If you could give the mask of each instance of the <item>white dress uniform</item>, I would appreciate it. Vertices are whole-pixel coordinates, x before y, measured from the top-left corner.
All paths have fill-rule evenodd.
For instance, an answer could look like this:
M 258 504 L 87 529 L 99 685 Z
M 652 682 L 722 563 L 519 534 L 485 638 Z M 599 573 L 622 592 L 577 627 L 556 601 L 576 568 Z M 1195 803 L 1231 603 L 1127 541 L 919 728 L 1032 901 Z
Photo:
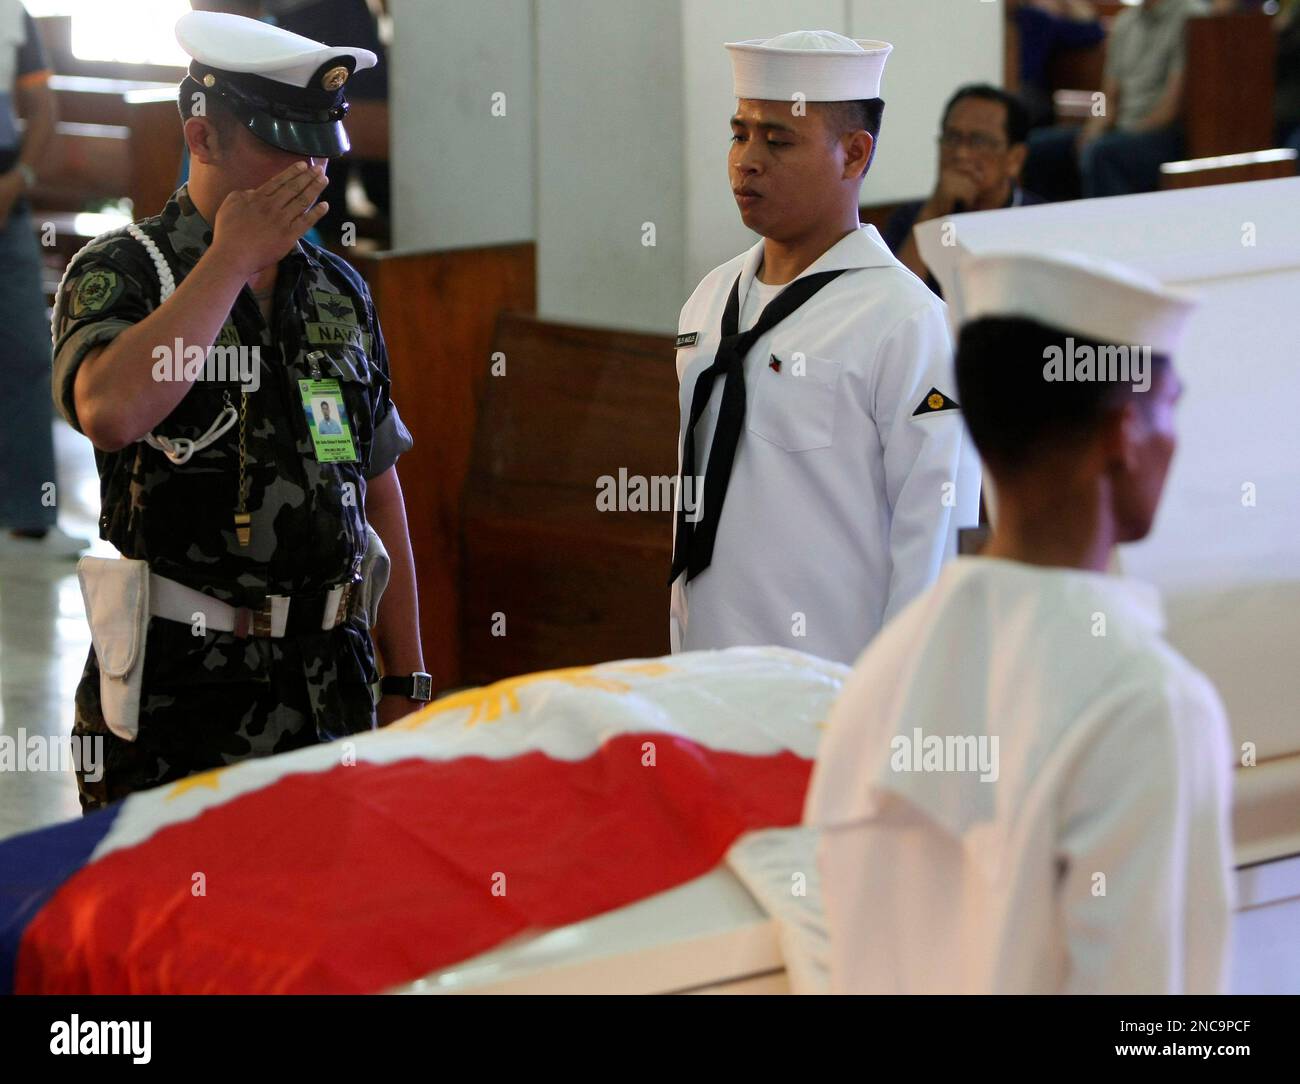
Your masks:
M 746 416 L 719 522 L 712 563 L 692 579 L 680 574 L 671 587 L 670 632 L 673 651 L 774 644 L 851 664 L 886 619 L 934 581 L 943 560 L 955 552 L 956 529 L 978 522 L 979 467 L 955 399 L 950 342 L 943 304 L 887 249 L 875 227 L 864 226 L 842 238 L 793 281 L 826 271 L 846 271 L 755 342 L 744 360 Z M 737 97 L 789 98 L 781 91 L 764 89 L 775 81 L 812 89 L 809 101 L 877 97 L 887 44 L 848 42 L 859 52 L 770 50 L 784 60 L 770 61 L 764 42 L 732 47 Z M 687 427 L 697 376 L 715 361 L 728 294 L 739 275 L 740 332 L 753 326 L 762 307 L 756 294 L 774 291 L 755 278 L 765 254 L 763 242 L 706 275 L 682 310 L 678 328 L 681 431 Z M 703 479 L 725 384 L 718 378 L 695 431 L 696 477 Z M 824 31 L 785 36 L 820 46 L 846 41 Z
M 954 552 L 956 527 L 974 525 L 978 518 L 979 465 L 958 409 L 924 410 L 931 393 L 955 396 L 950 337 L 940 300 L 891 254 L 874 227 L 866 225 L 837 243 L 799 277 L 840 268 L 849 269 L 759 340 L 745 358 L 746 426 L 735 459 L 710 566 L 688 583 L 678 576 L 670 601 L 674 651 L 774 643 L 851 664 L 886 619 L 933 582 L 944 559 Z M 707 275 L 681 312 L 679 334 L 699 333 L 698 341 L 677 351 L 682 428 L 687 424 L 696 376 L 715 359 L 724 304 L 737 274 L 743 313 L 764 254 L 762 243 Z M 698 474 L 703 476 L 723 386 L 719 379 L 696 430 Z M 741 330 L 753 325 L 758 313 L 752 305 Z
M 1218 993 L 1225 979 L 1232 895 L 1229 811 L 1232 756 L 1224 711 L 1212 685 L 1161 640 L 1162 617 L 1155 589 L 1106 575 L 981 558 L 959 558 L 944 569 L 940 582 L 880 634 L 849 679 L 832 713 L 810 790 L 805 820 L 823 829 L 818 860 L 830 936 L 832 990 L 859 993 Z M 998 737 L 996 779 L 983 780 L 979 771 L 913 770 L 924 756 L 926 739 L 977 738 Z M 1106 636 L 1093 636 L 1097 613 L 1106 615 Z
M 842 992 L 1007 993 L 1042 992 L 1098 993 L 1217 992 L 1225 982 L 1233 894 L 1230 807 L 1232 750 L 1221 702 L 1209 682 L 1164 642 L 1159 601 L 1154 588 L 1107 574 L 984 558 L 959 558 L 945 568 L 938 582 L 885 628 L 861 657 L 832 713 L 811 783 L 804 820 L 820 829 L 819 864 L 830 939 L 832 989 Z M 1066 267 L 1019 260 L 961 280 L 971 314 L 1024 315 L 1112 342 L 1172 342 L 1191 305 L 1116 281 L 1100 285 Z

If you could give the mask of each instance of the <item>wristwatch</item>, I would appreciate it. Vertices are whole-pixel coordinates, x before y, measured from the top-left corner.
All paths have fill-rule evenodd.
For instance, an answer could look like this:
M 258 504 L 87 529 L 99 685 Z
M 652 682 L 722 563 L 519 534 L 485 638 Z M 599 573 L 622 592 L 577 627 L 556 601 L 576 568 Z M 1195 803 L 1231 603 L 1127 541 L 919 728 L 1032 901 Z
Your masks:
M 400 695 L 419 702 L 429 702 L 432 698 L 432 679 L 430 674 L 423 672 L 414 672 L 408 675 L 392 676 L 385 675 L 380 682 L 380 695 Z

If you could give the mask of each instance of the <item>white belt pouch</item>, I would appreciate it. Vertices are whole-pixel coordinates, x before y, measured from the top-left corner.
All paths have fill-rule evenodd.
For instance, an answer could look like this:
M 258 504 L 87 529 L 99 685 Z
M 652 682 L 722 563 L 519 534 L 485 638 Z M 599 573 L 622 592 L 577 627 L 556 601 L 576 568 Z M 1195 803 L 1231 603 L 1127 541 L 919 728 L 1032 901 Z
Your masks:
M 149 612 L 149 565 L 141 560 L 83 557 L 78 562 L 77 571 L 99 669 L 101 706 L 105 723 L 114 734 L 126 741 L 136 740 Z
M 389 555 L 380 537 L 373 527 L 367 524 L 368 545 L 361 567 L 363 600 L 364 608 L 367 612 L 369 626 L 373 628 L 376 624 L 380 600 L 387 586 L 390 577 L 391 563 Z

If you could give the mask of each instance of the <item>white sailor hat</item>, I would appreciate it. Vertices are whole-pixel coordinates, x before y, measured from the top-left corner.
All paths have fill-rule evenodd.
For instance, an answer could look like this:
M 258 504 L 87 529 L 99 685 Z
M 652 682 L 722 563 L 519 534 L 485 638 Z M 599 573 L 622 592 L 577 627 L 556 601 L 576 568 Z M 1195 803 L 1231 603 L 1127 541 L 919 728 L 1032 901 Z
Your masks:
M 200 92 L 218 93 L 255 135 L 280 149 L 311 157 L 331 157 L 346 153 L 351 145 L 341 122 L 348 109 L 343 86 L 354 72 L 375 66 L 377 55 L 365 48 L 329 46 L 257 20 L 216 12 L 189 12 L 179 19 L 174 30 L 179 44 L 193 59 L 181 89 L 182 100 Z
M 1007 251 L 986 253 L 962 261 L 957 268 L 964 323 L 984 317 L 1023 317 L 1100 343 L 1149 346 L 1154 353 L 1168 355 L 1175 353 L 1197 301 L 1192 295 L 1168 289 L 1152 276 L 1122 264 L 1066 251 Z
M 792 32 L 768 39 L 757 39 L 725 44 L 732 59 L 734 94 L 736 98 L 790 101 L 800 96 L 805 101 L 850 101 L 878 99 L 884 67 L 893 46 L 886 42 L 867 39 L 857 40 L 826 30 Z

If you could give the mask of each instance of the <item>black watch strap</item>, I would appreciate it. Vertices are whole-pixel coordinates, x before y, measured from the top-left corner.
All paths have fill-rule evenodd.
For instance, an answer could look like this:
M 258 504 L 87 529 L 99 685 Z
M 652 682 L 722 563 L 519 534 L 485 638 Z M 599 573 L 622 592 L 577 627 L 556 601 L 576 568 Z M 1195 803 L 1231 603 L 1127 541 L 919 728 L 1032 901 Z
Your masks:
M 421 702 L 429 702 L 432 698 L 432 676 L 423 672 L 416 672 L 408 675 L 381 677 L 380 686 L 381 695 L 398 695 Z

